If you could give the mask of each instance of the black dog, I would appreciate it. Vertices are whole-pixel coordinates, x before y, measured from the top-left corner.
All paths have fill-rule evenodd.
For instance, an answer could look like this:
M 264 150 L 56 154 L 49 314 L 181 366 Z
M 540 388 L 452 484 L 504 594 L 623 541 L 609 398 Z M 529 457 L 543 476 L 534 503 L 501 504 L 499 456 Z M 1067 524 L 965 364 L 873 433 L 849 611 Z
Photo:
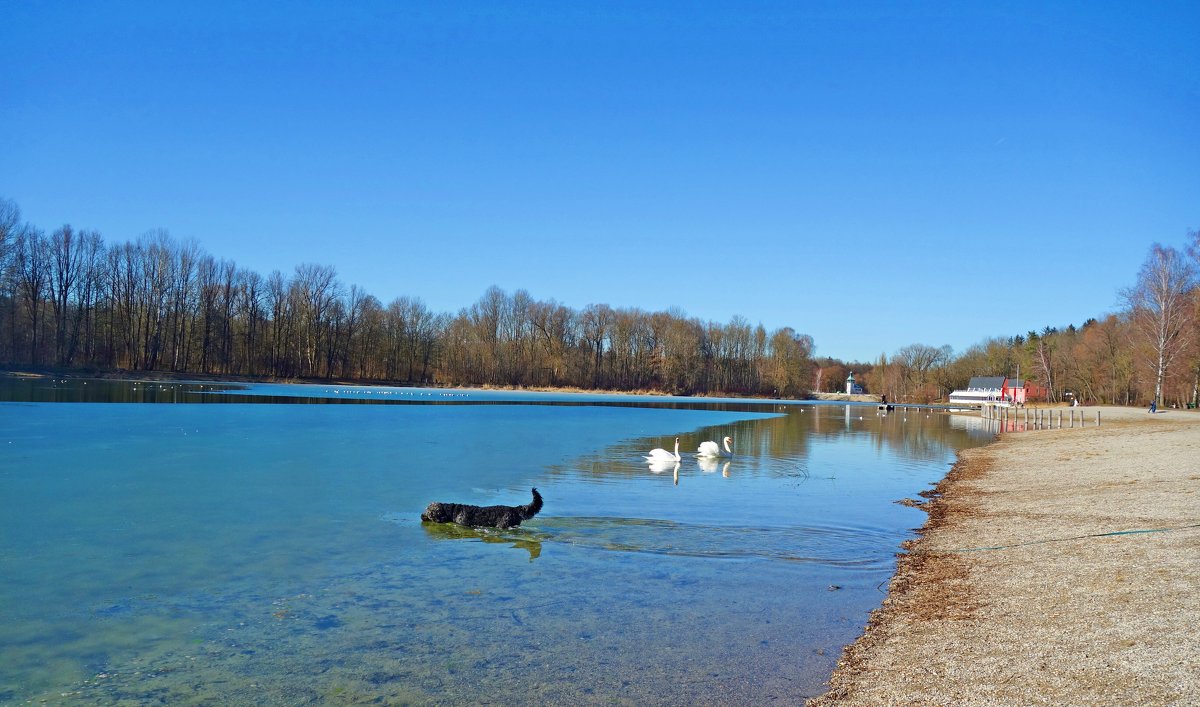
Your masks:
M 530 504 L 518 506 L 499 505 L 489 506 L 481 506 L 466 504 L 432 502 L 420 516 L 423 521 L 439 522 L 443 523 L 450 522 L 465 526 L 478 527 L 493 527 L 503 529 L 517 527 L 520 523 L 533 517 L 540 511 L 543 505 L 543 500 L 537 489 L 532 489 L 533 500 Z

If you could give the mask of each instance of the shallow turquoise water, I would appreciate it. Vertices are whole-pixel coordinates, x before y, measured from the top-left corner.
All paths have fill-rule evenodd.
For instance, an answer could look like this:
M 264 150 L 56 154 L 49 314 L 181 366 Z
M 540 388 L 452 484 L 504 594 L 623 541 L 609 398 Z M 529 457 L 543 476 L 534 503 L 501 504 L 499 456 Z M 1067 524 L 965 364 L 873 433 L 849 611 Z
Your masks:
M 168 399 L 185 403 L 2 402 L 0 411 L 0 704 L 42 699 L 83 703 L 450 704 L 663 704 L 798 703 L 820 691 L 843 645 L 856 638 L 893 569 L 898 544 L 925 520 L 922 513 L 892 503 L 927 488 L 947 471 L 957 449 L 983 442 L 983 434 L 951 426 L 949 417 L 920 411 L 879 417 L 873 407 L 324 386 L 253 386 L 230 394 L 207 386 L 140 384 L 53 385 L 42 381 L 43 396 L 14 385 L 0 388 L 7 400 Z M 546 497 L 544 512 L 515 531 L 481 531 L 421 523 L 418 515 L 429 501 L 527 504 L 532 485 Z M 678 469 L 650 470 L 640 456 L 680 435 L 683 451 L 727 434 L 735 437 L 735 459 L 702 465 L 687 452 Z

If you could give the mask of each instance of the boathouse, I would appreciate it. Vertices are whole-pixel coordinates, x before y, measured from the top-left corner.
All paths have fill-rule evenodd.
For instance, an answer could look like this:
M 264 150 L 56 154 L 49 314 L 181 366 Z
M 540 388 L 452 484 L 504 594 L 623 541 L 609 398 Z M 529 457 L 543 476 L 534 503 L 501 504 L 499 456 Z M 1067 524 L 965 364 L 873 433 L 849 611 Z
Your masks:
M 1024 380 L 1002 376 L 977 376 L 971 378 L 966 389 L 953 391 L 949 397 L 950 403 L 980 405 L 986 403 L 1004 403 L 1016 405 L 1025 405 L 1029 390 Z

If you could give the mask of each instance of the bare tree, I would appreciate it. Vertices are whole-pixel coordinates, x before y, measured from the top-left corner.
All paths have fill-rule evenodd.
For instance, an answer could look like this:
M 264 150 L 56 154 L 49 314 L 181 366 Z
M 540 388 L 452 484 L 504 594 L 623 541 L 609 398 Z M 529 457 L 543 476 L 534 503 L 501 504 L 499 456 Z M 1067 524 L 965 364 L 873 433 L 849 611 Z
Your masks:
M 1193 408 L 1200 406 L 1200 345 L 1193 348 L 1198 352 L 1193 358 L 1191 364 L 1192 383 L 1190 399 Z M 1188 236 L 1190 241 L 1187 250 L 1194 263 L 1200 266 L 1200 229 L 1189 230 Z M 1194 327 L 1200 328 L 1200 288 L 1195 288 L 1192 293 L 1195 305 L 1193 309 L 1193 321 Z
M 798 397 L 810 392 L 805 389 L 809 381 L 813 380 L 811 355 L 814 347 L 813 339 L 807 335 L 798 334 L 790 327 L 784 327 L 773 332 L 769 341 L 769 355 L 766 379 L 774 394 L 784 397 Z
M 93 231 L 82 230 L 74 233 L 72 244 L 52 243 L 54 254 L 52 266 L 51 291 L 57 301 L 56 310 L 62 310 L 64 320 L 56 324 L 56 339 L 65 340 L 64 348 L 58 351 L 59 364 L 68 365 L 75 361 L 82 338 L 86 337 L 86 330 L 92 327 L 95 301 L 98 291 L 101 272 L 100 261 L 104 248 L 100 233 Z M 92 348 L 89 341 L 84 340 L 85 349 L 82 355 L 86 358 Z M 64 264 L 71 269 L 70 277 L 64 277 Z M 60 247 L 68 245 L 69 253 L 63 253 Z
M 174 253 L 171 283 L 171 309 L 168 323 L 171 336 L 171 370 L 176 371 L 187 370 L 189 363 L 191 333 L 195 323 L 195 316 L 199 310 L 199 302 L 196 289 L 197 273 L 197 264 L 204 256 L 198 244 L 194 241 L 187 241 L 173 249 Z
M 42 232 L 28 227 L 17 236 L 15 252 L 15 269 L 19 290 L 24 303 L 29 324 L 29 362 L 35 365 L 39 364 L 42 321 L 46 291 L 50 277 L 50 258 L 48 242 Z
M 15 358 L 17 345 L 16 340 L 18 333 L 16 307 L 17 302 L 15 274 L 12 267 L 12 255 L 17 237 L 22 230 L 21 223 L 20 210 L 16 203 L 0 196 L 0 302 L 7 300 L 9 306 L 7 312 L 0 311 L 0 336 L 7 330 L 9 335 L 4 339 L 10 343 L 9 355 Z M 3 347 L 0 347 L 0 361 L 3 357 Z
M 532 317 L 538 341 L 544 353 L 546 370 L 546 382 L 550 385 L 559 385 L 567 375 L 569 350 L 576 337 L 577 316 L 574 311 L 554 301 L 536 303 Z
M 262 373 L 261 364 L 262 357 L 261 342 L 264 315 L 262 299 L 264 280 L 257 272 L 239 269 L 237 292 L 237 315 L 242 327 L 241 332 L 243 340 L 242 351 L 242 363 L 234 369 L 256 375 Z
M 77 283 L 83 276 L 84 254 L 83 239 L 69 225 L 66 225 L 52 233 L 47 243 L 50 256 L 48 262 L 50 272 L 48 280 L 54 335 L 55 360 L 58 365 L 67 365 L 69 322 L 69 306 L 76 293 Z
M 144 334 L 144 350 L 142 359 L 145 370 L 153 370 L 158 367 L 165 345 L 163 328 L 166 321 L 169 286 L 174 260 L 172 243 L 166 229 L 156 229 L 145 234 L 138 240 L 141 253 L 142 276 L 137 286 L 138 304 L 142 319 L 141 329 Z
M 217 303 L 219 291 L 219 267 L 213 256 L 207 255 L 200 259 L 197 268 L 197 281 L 200 306 L 201 328 L 200 359 L 200 372 L 210 373 L 213 347 L 214 331 L 218 326 L 217 319 L 218 308 Z
M 609 331 L 614 319 L 613 311 L 607 304 L 590 304 L 581 315 L 580 322 L 583 336 L 592 355 L 592 373 L 589 387 L 598 388 L 604 387 L 602 376 L 602 367 L 605 345 L 609 338 Z
M 752 343 L 753 335 L 749 322 L 741 316 L 734 316 L 723 329 L 721 360 L 726 375 L 725 387 L 730 392 L 743 393 L 753 391 L 757 385 L 754 374 L 754 352 Z
M 905 387 L 900 397 L 916 396 L 925 403 L 939 396 L 941 391 L 937 390 L 938 383 L 934 379 L 936 370 L 948 362 L 950 354 L 949 347 L 944 346 L 940 348 L 928 345 L 914 343 L 897 351 L 891 361 L 901 368 Z
M 1136 285 L 1121 292 L 1133 312 L 1135 325 L 1152 353 L 1151 366 L 1154 372 L 1155 386 L 1154 401 L 1161 404 L 1163 382 L 1174 359 L 1187 345 L 1192 334 L 1192 307 L 1188 294 L 1195 282 L 1195 266 L 1175 249 L 1154 243 L 1139 272 Z
M 0 197 L 0 261 L 1 263 L 16 236 L 20 225 L 20 210 L 16 203 L 4 197 Z
M 424 307 L 420 301 L 400 296 L 389 304 L 384 314 L 384 336 L 386 341 L 385 354 L 384 373 L 388 378 L 401 379 L 410 382 L 414 381 L 415 368 L 418 358 L 420 321 L 424 314 Z
M 327 353 L 332 343 L 334 324 L 332 316 L 335 302 L 341 298 L 341 286 L 336 277 L 336 270 L 331 266 L 323 266 L 312 264 L 296 266 L 295 275 L 292 284 L 292 295 L 298 308 L 299 326 L 298 354 L 304 375 L 316 376 L 329 375 Z M 326 362 L 326 369 L 323 374 L 318 365 Z
M 294 360 L 291 354 L 293 347 L 291 342 L 295 334 L 295 310 L 290 295 L 290 286 L 280 271 L 274 270 L 267 280 L 267 297 L 270 313 L 270 337 L 271 343 L 269 359 L 272 375 L 280 377 L 288 377 L 295 374 Z
M 1048 402 L 1058 402 L 1059 373 L 1061 368 L 1059 359 L 1060 339 L 1059 332 L 1052 327 L 1046 327 L 1040 334 L 1034 331 L 1028 333 L 1025 346 L 1037 376 L 1045 387 Z

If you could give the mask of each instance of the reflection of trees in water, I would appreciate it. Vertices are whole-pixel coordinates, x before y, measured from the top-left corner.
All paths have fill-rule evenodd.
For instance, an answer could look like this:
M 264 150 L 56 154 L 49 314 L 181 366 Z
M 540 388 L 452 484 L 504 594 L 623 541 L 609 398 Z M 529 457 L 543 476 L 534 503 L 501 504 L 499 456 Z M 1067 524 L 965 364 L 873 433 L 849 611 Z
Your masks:
M 235 384 L 197 383 L 146 380 L 138 381 L 92 379 L 58 379 L 44 376 L 28 377 L 0 376 L 0 400 L 15 402 L 104 402 L 127 403 L 179 402 L 204 403 L 229 401 L 228 397 L 211 394 L 219 391 L 240 388 Z
M 899 410 L 879 419 L 879 447 L 887 446 L 909 458 L 922 461 L 935 461 L 943 457 L 948 449 L 962 449 L 984 444 L 987 440 L 950 424 L 951 418 L 949 414 L 924 410 L 911 410 L 906 414 Z
M 745 421 L 738 424 L 739 429 L 733 434 L 735 458 L 739 455 L 782 461 L 782 466 L 773 465 L 764 471 L 775 475 L 807 477 L 808 473 L 805 463 L 809 456 L 812 439 L 808 429 L 808 413 L 799 409 L 791 409 L 782 417 Z
M 836 406 L 837 416 L 832 416 L 827 411 L 823 417 L 818 412 L 813 431 L 824 437 L 835 437 L 845 435 L 870 439 L 874 448 L 881 451 L 885 450 L 916 461 L 937 461 L 945 455 L 947 449 L 960 449 L 976 446 L 987 442 L 971 431 L 952 425 L 950 414 L 926 409 L 895 407 L 892 412 L 884 413 L 872 406 Z
M 987 441 L 978 431 L 953 425 L 948 414 L 923 409 L 897 410 L 881 415 L 874 406 L 795 405 L 778 407 L 772 411 L 783 413 L 776 417 L 746 420 L 704 428 L 697 432 L 679 434 L 684 467 L 694 462 L 704 471 L 717 470 L 710 461 L 707 468 L 694 454 L 701 442 L 729 435 L 733 438 L 733 457 L 726 473 L 807 474 L 806 464 L 815 442 L 860 444 L 917 462 L 939 461 L 951 450 L 981 445 Z M 650 447 L 658 443 L 657 437 L 616 445 L 594 455 L 551 469 L 552 473 L 566 474 L 583 472 L 598 476 L 641 476 L 647 472 L 647 464 L 634 462 Z M 781 462 L 782 466 L 760 464 L 760 459 Z M 761 406 L 753 411 L 762 412 L 767 410 Z

